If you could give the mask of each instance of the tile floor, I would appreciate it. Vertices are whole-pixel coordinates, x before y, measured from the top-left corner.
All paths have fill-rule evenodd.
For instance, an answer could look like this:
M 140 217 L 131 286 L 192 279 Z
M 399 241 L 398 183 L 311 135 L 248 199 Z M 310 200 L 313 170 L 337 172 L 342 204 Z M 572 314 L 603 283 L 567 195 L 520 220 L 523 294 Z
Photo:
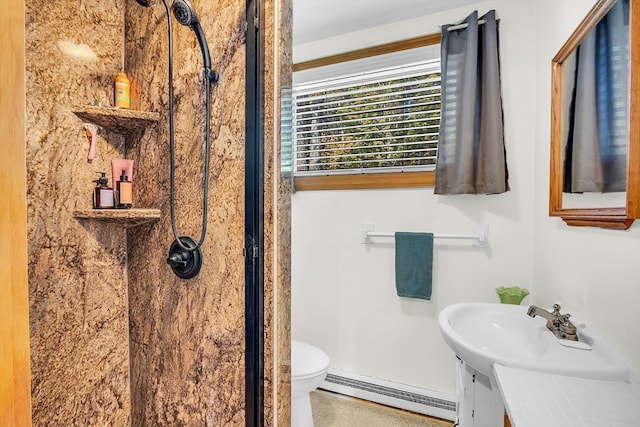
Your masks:
M 398 409 L 392 408 L 367 401 L 346 396 L 322 390 L 317 390 L 311 393 L 311 402 L 315 427 L 453 427 L 453 422 L 425 416 Z

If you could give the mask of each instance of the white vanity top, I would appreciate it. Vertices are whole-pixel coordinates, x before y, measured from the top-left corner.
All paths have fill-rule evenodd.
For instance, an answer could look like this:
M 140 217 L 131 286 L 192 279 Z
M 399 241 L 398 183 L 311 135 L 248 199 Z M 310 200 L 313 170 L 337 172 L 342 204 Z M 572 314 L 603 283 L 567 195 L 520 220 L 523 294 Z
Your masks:
M 505 406 L 513 427 L 561 427 L 640 427 L 640 384 L 632 384 L 623 382 L 603 381 L 547 374 L 494 364 L 494 372 Z

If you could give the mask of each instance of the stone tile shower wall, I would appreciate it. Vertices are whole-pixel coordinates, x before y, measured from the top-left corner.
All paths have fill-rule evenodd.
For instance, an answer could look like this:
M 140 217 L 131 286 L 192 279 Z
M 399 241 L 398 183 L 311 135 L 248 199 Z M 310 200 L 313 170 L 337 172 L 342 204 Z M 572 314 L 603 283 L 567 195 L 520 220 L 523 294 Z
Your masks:
M 170 270 L 165 261 L 173 238 L 169 216 L 169 153 L 167 71 L 167 28 L 165 11 L 160 1 L 148 9 L 129 1 L 125 15 L 125 68 L 130 78 L 137 80 L 141 90 L 142 109 L 160 112 L 160 123 L 128 147 L 127 154 L 137 165 L 136 197 L 139 203 L 160 208 L 163 214 L 158 224 L 129 230 L 128 241 L 132 426 L 150 425 L 237 426 L 244 425 L 244 257 L 244 193 L 245 89 L 244 0 L 193 0 L 192 4 L 197 12 L 209 45 L 213 68 L 219 72 L 221 81 L 212 89 L 211 140 L 211 165 L 207 238 L 202 248 L 204 261 L 199 276 L 190 280 L 179 279 Z M 176 158 L 176 216 L 179 233 L 199 240 L 202 214 L 202 192 L 204 132 L 205 117 L 202 55 L 194 33 L 173 19 Z
M 213 65 L 222 77 L 212 92 L 212 146 L 208 230 L 202 271 L 194 280 L 179 280 L 165 263 L 172 236 L 169 220 L 169 170 L 166 15 L 160 1 L 145 9 L 132 0 L 32 1 L 26 3 L 26 115 L 31 362 L 34 425 L 168 425 L 244 426 L 244 261 L 242 255 L 244 228 L 244 93 L 245 89 L 244 0 L 193 1 L 209 43 Z M 290 1 L 266 1 L 266 64 L 265 187 L 265 425 L 287 424 L 289 409 L 289 181 L 279 175 L 279 92 L 280 74 L 290 68 Z M 193 32 L 173 21 L 175 63 L 177 216 L 179 233 L 199 238 L 201 218 L 201 193 L 204 120 L 201 54 Z M 113 79 L 123 68 L 141 87 L 143 110 L 158 112 L 161 120 L 139 135 L 122 136 L 100 129 L 95 161 L 87 162 L 88 143 L 81 120 L 70 111 L 74 106 L 95 103 L 113 106 Z M 119 157 L 134 159 L 134 206 L 161 209 L 160 221 L 127 229 L 120 225 L 73 218 L 72 210 L 91 208 L 91 191 L 99 171 L 110 172 L 110 160 Z
M 80 222 L 71 216 L 73 209 L 91 208 L 91 191 L 99 171 L 108 171 L 110 159 L 121 157 L 124 142 L 121 136 L 101 132 L 98 138 L 97 156 L 91 164 L 87 162 L 88 142 L 81 121 L 70 111 L 74 105 L 95 103 L 112 104 L 113 77 L 121 68 L 123 47 L 122 30 L 123 0 L 49 1 L 45 0 L 26 1 L 26 132 L 29 282 L 33 425 L 128 425 L 130 415 L 126 268 L 127 264 L 126 235 L 124 229 L 118 226 Z

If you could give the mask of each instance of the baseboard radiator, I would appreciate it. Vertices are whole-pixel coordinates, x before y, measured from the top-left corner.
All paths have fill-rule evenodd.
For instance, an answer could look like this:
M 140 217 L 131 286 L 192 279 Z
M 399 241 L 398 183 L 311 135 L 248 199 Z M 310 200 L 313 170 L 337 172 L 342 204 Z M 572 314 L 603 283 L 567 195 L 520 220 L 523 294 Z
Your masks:
M 320 388 L 345 395 L 359 398 L 389 406 L 448 420 L 455 420 L 456 412 L 455 396 L 436 392 L 431 390 L 395 383 L 375 378 L 347 372 L 329 369 L 329 373 Z

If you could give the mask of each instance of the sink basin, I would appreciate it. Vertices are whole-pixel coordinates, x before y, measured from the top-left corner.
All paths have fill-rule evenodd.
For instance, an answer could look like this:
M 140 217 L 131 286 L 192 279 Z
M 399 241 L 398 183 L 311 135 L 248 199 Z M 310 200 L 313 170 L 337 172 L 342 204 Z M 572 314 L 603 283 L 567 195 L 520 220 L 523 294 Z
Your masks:
M 527 306 L 486 303 L 462 303 L 451 305 L 442 310 L 439 316 L 439 322 L 442 335 L 447 344 L 463 361 L 476 370 L 490 377 L 493 376 L 493 364 L 498 363 L 505 366 L 561 375 L 612 381 L 630 381 L 630 366 L 610 347 L 600 338 L 593 334 L 588 327 L 578 326 L 579 348 L 564 345 L 546 327 L 546 320 L 540 317 L 532 318 L 527 315 Z M 570 346 L 574 343 L 564 342 Z

